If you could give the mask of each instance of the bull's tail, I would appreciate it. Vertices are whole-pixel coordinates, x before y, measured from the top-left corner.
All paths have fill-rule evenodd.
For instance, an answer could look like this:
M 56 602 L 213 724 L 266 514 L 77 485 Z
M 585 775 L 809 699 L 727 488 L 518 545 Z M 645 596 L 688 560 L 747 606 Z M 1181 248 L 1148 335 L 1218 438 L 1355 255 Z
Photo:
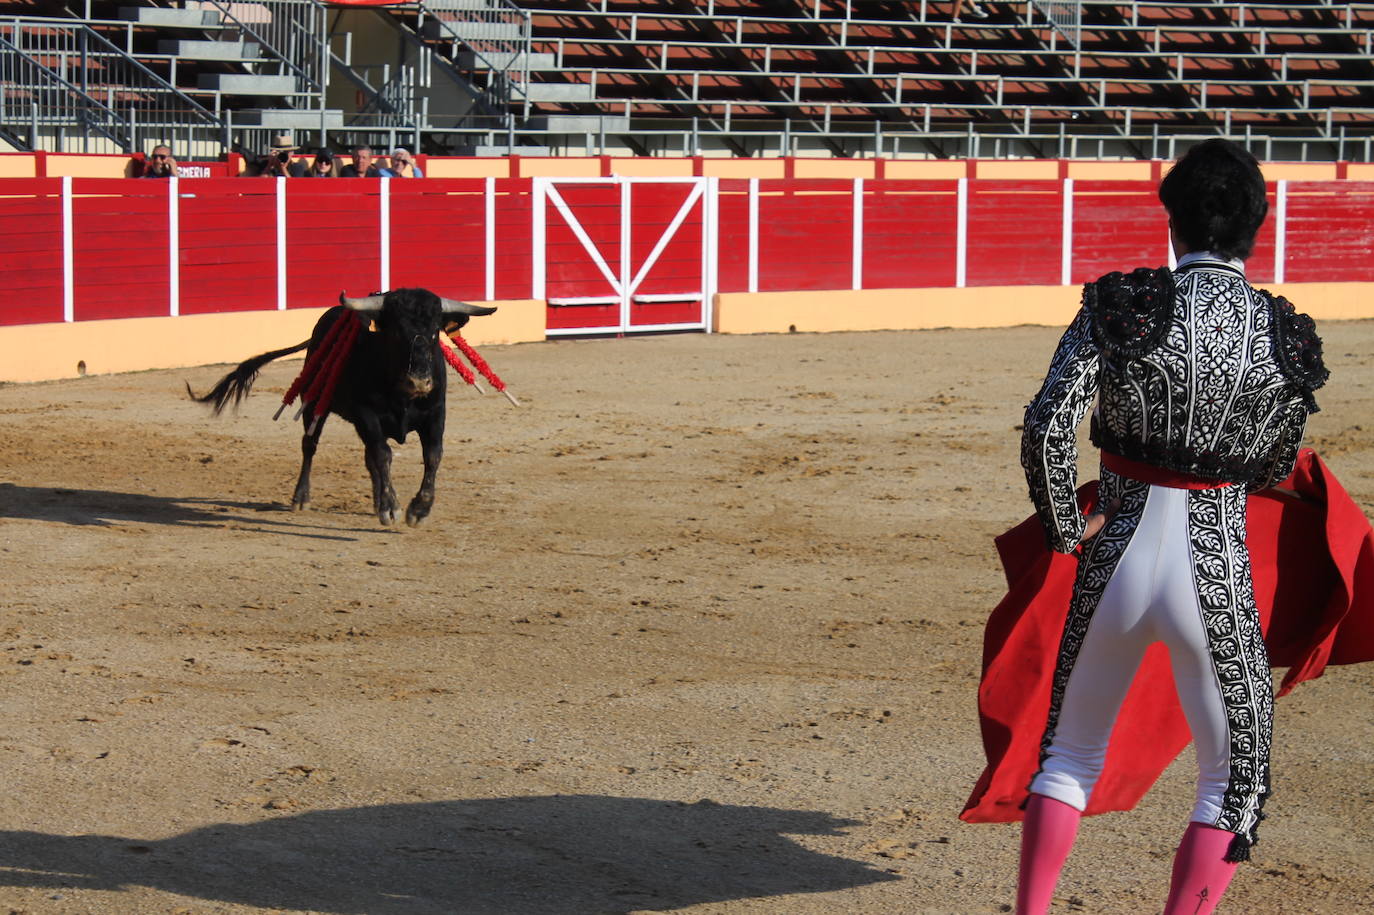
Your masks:
M 294 346 L 261 354 L 245 361 L 219 381 L 208 393 L 202 396 L 196 395 L 187 382 L 187 394 L 194 400 L 211 406 L 214 414 L 218 415 L 231 400 L 236 405 L 248 395 L 259 372 L 264 365 L 278 358 L 306 349 L 310 342 L 308 340 Z

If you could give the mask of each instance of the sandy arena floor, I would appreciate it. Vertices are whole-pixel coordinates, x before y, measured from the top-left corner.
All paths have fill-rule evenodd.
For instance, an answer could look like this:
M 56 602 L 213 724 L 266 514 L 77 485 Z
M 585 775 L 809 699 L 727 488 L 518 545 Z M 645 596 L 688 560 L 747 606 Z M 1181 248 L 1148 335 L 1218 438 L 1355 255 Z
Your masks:
M 1002 591 L 991 538 L 1029 513 L 1014 428 L 1048 361 L 1057 330 L 1013 330 L 763 336 L 685 336 L 488 347 L 484 353 L 526 405 L 455 390 L 435 512 L 419 530 L 378 527 L 355 434 L 336 419 L 324 433 L 309 514 L 286 510 L 298 463 L 298 427 L 269 418 L 299 363 L 270 366 L 238 415 L 215 419 L 183 396 L 182 379 L 205 390 L 226 366 L 0 387 L 0 702 L 4 803 L 0 818 L 0 913 L 623 913 L 990 913 L 1011 911 L 1018 828 L 962 825 L 955 817 L 982 763 L 974 706 L 982 623 Z M 1279 704 L 1271 818 L 1221 910 L 1230 913 L 1349 913 L 1373 907 L 1374 665 L 1333 669 Z M 1088 820 L 1059 891 L 1056 912 L 1158 912 L 1192 795 L 1190 752 L 1136 811 Z M 1324 325 L 1331 380 L 1308 436 L 1368 512 L 1374 505 L 1374 322 Z M 397 489 L 404 503 L 419 483 L 419 445 L 413 438 L 396 456 Z

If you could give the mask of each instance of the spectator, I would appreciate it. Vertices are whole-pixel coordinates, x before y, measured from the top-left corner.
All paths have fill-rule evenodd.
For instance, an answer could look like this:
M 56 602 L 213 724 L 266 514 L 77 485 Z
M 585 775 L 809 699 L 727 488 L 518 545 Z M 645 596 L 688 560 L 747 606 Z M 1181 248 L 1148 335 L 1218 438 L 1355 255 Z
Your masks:
M 409 178 L 424 178 L 423 171 L 415 163 L 409 150 L 404 147 L 398 147 L 392 151 L 390 169 L 396 177 Z
M 962 21 L 962 17 L 966 16 L 971 19 L 981 20 L 989 17 L 988 11 L 976 0 L 957 0 L 953 5 L 953 21 L 957 22 Z
M 144 166 L 144 171 L 140 177 L 163 179 L 180 176 L 176 161 L 172 156 L 172 151 L 168 145 L 159 145 L 154 147 L 152 151 L 148 156 Z
M 303 177 L 312 178 L 317 177 L 330 178 L 339 177 L 336 171 L 334 157 L 328 149 L 319 148 L 312 163 L 306 170 Z
M 301 177 L 304 173 L 304 167 L 301 163 L 292 161 L 292 153 L 299 148 L 290 135 L 282 134 L 273 136 L 270 149 L 260 162 L 259 176 L 276 177 Z
M 367 146 L 359 146 L 354 149 L 353 156 L 353 163 L 343 166 L 340 170 L 339 177 L 381 177 L 381 171 L 374 163 L 374 155 L 372 149 Z

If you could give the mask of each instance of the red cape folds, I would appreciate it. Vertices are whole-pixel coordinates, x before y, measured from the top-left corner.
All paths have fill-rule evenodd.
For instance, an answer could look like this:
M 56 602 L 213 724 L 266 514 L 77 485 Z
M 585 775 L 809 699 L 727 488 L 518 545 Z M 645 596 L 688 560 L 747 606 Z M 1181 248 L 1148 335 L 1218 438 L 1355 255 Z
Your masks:
M 1314 451 L 1303 449 L 1293 475 L 1281 485 L 1298 495 L 1267 490 L 1249 496 L 1247 537 L 1255 589 L 1272 667 L 1289 667 L 1278 695 L 1284 695 L 1299 682 L 1320 676 L 1326 665 L 1374 660 L 1374 533 L 1363 513 Z M 1038 767 L 1040 744 L 1049 711 L 1052 677 L 1077 566 L 1077 557 L 1048 551 L 1038 518 L 1033 516 L 995 540 L 1010 589 L 986 625 L 979 705 L 983 742 L 988 762 L 960 817 L 967 822 L 1020 821 L 1029 783 Z M 1174 687 L 1166 648 L 1158 643 L 1149 648 L 1114 725 L 1102 773 L 1085 812 L 1091 814 L 1132 808 L 1191 739 Z M 1098 486 L 1094 481 L 1079 489 L 1080 504 L 1090 506 Z

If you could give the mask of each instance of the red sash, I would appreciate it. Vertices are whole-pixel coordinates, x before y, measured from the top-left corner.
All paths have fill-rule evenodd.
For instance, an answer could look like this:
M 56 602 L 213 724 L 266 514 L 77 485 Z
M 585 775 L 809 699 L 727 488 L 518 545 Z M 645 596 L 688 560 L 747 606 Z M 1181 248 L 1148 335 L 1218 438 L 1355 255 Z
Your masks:
M 1233 485 L 1227 481 L 1208 479 L 1191 474 L 1169 470 L 1123 457 L 1106 451 L 1100 452 L 1102 465 L 1118 475 L 1149 484 L 1171 488 L 1192 490 L 1220 488 Z

